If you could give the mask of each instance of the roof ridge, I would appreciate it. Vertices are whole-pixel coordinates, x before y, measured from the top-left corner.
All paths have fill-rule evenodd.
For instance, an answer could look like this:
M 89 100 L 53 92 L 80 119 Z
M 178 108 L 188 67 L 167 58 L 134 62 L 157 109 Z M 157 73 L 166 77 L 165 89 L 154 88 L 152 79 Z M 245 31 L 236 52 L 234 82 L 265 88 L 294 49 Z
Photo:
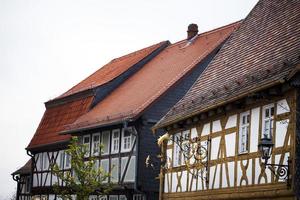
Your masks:
M 160 44 L 164 44 L 162 43 L 167 42 L 167 40 L 163 41 L 162 41 L 154 44 L 150 46 L 146 47 L 143 48 L 132 52 L 122 56 L 115 58 L 114 58 L 108 63 L 104 65 L 106 65 L 110 63 L 113 63 L 124 59 L 130 57 L 139 53 L 141 53 L 147 50 L 148 49 Z

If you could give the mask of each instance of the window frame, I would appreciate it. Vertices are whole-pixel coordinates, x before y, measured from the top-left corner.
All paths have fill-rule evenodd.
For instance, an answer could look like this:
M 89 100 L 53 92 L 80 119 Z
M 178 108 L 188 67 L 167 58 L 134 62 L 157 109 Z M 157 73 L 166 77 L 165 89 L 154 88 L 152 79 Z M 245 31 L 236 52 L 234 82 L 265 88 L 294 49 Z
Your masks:
M 95 156 L 99 156 L 100 154 L 101 149 L 100 148 L 101 141 L 101 137 L 100 133 L 94 133 L 96 134 L 92 134 L 92 149 L 91 147 L 92 151 L 92 155 Z M 96 147 L 95 146 L 95 137 L 98 136 L 99 138 L 98 143 L 97 141 L 98 148 Z M 98 151 L 96 153 L 95 150 L 97 148 Z
M 114 154 L 119 153 L 120 147 L 120 129 L 113 129 L 111 132 L 111 154 Z M 116 138 L 114 138 L 114 133 L 117 133 L 118 135 L 118 137 Z M 115 150 L 114 148 L 116 143 L 117 147 Z
M 89 157 L 91 152 L 91 139 L 90 135 L 84 135 L 83 137 L 82 144 L 85 145 L 87 144 L 87 151 L 85 155 L 85 157 Z M 89 142 L 87 143 L 85 143 L 85 138 L 89 138 Z
M 126 136 L 124 135 L 125 133 L 124 129 L 122 129 L 121 145 L 121 152 L 127 152 L 131 151 L 133 143 L 132 136 L 133 138 L 133 134 L 131 133 L 130 132 L 130 136 Z M 124 146 L 126 141 L 129 141 L 129 145 L 128 148 L 125 148 Z M 132 129 L 132 127 L 128 127 L 128 129 Z
M 181 132 L 177 132 L 179 133 L 174 134 L 174 141 L 175 141 L 177 142 L 173 142 L 174 146 L 173 151 L 174 152 L 173 157 L 173 167 L 177 167 L 182 165 L 182 161 L 181 150 L 180 145 L 181 141 L 180 143 L 181 137 Z M 178 139 L 176 138 L 179 138 L 179 145 L 178 143 Z
M 71 167 L 71 155 L 69 155 L 65 150 L 64 153 L 64 169 L 70 169 Z M 67 160 L 69 160 L 69 165 L 67 165 Z
M 249 143 L 250 133 L 251 117 L 250 112 L 249 110 L 242 113 L 240 113 L 239 130 L 238 135 L 239 133 L 238 144 L 238 154 L 244 154 L 249 152 Z M 246 130 L 246 136 L 245 134 L 246 139 L 245 144 L 245 150 L 242 150 L 243 140 L 241 140 L 245 137 L 243 137 L 244 133 L 243 130 Z M 246 117 L 246 122 L 244 125 L 243 118 Z
M 264 138 L 266 134 L 265 135 L 266 129 L 266 122 L 268 121 L 270 125 L 267 136 L 267 138 L 272 139 L 274 134 L 274 121 L 275 111 L 275 107 L 273 103 L 268 105 L 263 106 L 262 111 L 262 129 L 261 138 Z M 271 116 L 266 117 L 266 110 L 269 110 L 269 115 Z M 273 109 L 273 116 L 272 113 L 272 107 Z
M 107 152 L 105 152 L 101 150 L 101 155 L 106 155 L 110 154 L 110 145 L 111 147 L 110 142 L 111 138 L 110 140 L 110 135 L 111 131 L 107 130 L 103 131 L 101 133 L 101 144 L 103 145 L 102 149 L 104 149 L 104 146 L 105 148 L 103 141 L 104 143 L 103 135 L 106 134 L 108 135 L 107 139 L 108 137 L 107 146 Z

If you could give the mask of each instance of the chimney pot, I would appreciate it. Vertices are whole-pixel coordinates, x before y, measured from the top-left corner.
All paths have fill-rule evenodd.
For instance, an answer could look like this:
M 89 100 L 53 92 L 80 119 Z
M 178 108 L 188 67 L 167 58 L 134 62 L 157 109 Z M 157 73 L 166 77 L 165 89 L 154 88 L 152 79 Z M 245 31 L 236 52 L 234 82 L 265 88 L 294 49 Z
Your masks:
M 192 24 L 194 23 L 190 24 L 188 27 L 187 34 L 187 39 L 189 40 L 198 34 L 198 25 L 196 24 Z

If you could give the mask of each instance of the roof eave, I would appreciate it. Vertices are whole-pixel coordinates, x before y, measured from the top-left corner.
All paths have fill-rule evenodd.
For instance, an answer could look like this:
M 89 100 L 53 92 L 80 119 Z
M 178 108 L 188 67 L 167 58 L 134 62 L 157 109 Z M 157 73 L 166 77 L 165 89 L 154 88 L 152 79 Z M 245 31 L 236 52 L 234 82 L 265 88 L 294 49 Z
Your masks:
M 265 84 L 261 86 L 240 94 L 240 95 L 235 96 L 224 101 L 219 102 L 204 109 L 197 110 L 188 114 L 189 115 L 183 115 L 183 116 L 171 121 L 167 122 L 164 123 L 162 119 L 162 123 L 158 122 L 155 126 L 152 127 L 152 131 L 155 132 L 156 130 L 166 128 L 166 127 L 178 122 L 189 118 L 202 113 L 205 112 L 210 111 L 208 110 L 214 109 L 225 104 L 235 101 L 244 97 L 248 95 L 247 94 L 259 91 L 276 85 L 281 84 L 285 82 L 290 79 L 291 77 L 289 76 L 286 78 L 283 78 L 278 80 L 270 83 Z M 298 70 L 297 68 L 297 71 L 300 71 L 300 66 Z M 297 73 L 293 71 L 292 73 L 296 74 Z M 289 77 L 290 77 L 289 79 L 286 79 Z

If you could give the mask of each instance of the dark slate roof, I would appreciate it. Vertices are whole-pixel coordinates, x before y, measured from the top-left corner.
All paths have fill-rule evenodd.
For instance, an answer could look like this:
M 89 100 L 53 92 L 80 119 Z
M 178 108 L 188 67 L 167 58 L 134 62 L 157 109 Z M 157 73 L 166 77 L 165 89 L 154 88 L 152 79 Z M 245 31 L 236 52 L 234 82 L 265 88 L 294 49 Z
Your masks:
M 249 93 L 281 82 L 288 78 L 295 69 L 296 63 L 299 63 L 300 41 L 300 0 L 260 0 L 247 17 L 242 23 L 239 29 L 233 33 L 207 68 L 200 76 L 193 86 L 188 92 L 158 123 L 154 128 L 155 129 L 167 126 L 178 121 L 206 111 L 215 107 L 242 97 Z
M 32 161 L 30 158 L 25 165 L 20 168 L 16 171 L 11 174 L 13 175 L 21 174 L 20 175 L 26 174 L 30 174 L 31 172 Z

